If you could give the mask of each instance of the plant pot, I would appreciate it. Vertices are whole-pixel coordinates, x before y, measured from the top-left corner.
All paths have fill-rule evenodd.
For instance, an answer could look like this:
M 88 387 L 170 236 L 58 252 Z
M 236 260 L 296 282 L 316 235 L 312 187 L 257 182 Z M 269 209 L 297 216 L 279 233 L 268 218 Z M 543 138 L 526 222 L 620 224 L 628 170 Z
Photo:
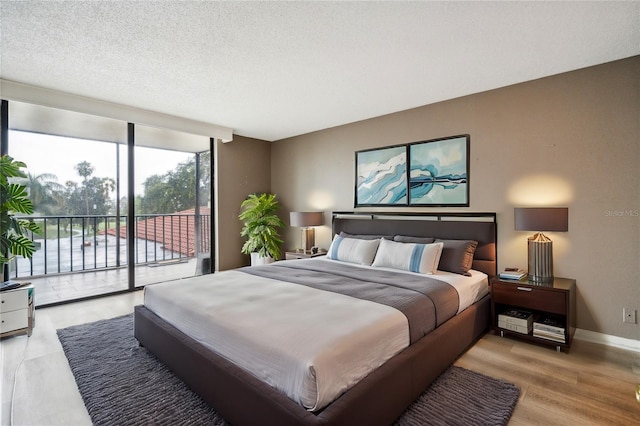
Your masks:
M 254 252 L 252 253 L 251 254 L 251 266 L 256 266 L 269 264 L 274 262 L 274 260 L 271 256 L 265 257 L 261 256 L 258 252 Z

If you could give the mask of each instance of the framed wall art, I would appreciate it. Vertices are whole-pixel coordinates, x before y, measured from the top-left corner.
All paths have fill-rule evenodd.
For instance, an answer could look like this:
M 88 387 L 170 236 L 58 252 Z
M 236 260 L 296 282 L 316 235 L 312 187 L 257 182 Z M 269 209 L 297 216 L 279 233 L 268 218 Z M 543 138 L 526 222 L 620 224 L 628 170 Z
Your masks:
M 469 134 L 452 137 L 408 144 L 409 179 L 408 202 L 410 206 L 469 206 Z
M 407 206 L 407 145 L 402 145 L 361 151 L 356 152 L 356 171 L 355 206 Z
M 355 190 L 355 207 L 388 206 L 403 206 L 462 207 L 469 206 L 469 134 L 366 150 L 356 151 Z

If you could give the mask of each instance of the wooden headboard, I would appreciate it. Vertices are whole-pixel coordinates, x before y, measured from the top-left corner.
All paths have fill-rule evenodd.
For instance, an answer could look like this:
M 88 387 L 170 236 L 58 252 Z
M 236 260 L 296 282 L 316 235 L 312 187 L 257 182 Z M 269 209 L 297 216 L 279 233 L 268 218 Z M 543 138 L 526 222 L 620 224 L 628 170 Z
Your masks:
M 497 234 L 496 213 L 407 213 L 363 212 L 332 212 L 332 223 L 333 235 L 338 234 L 342 231 L 350 234 L 369 235 L 400 235 L 422 237 L 431 237 L 440 239 L 473 240 L 478 242 L 472 268 L 483 272 L 491 277 L 497 275 Z

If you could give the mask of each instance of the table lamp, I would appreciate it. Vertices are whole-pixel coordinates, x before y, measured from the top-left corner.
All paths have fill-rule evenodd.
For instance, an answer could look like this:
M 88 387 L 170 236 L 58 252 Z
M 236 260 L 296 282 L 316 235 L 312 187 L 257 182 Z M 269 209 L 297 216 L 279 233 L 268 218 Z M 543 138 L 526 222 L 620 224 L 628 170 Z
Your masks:
M 540 231 L 528 238 L 528 279 L 531 281 L 544 283 L 553 281 L 553 264 L 552 241 L 541 231 L 555 232 L 564 232 L 568 231 L 568 208 L 557 208 L 515 208 L 515 229 L 519 231 Z
M 315 245 L 315 235 L 313 227 L 323 225 L 323 221 L 324 217 L 323 212 L 290 212 L 290 226 L 303 228 L 302 231 L 302 246 L 305 253 L 311 252 L 311 248 Z

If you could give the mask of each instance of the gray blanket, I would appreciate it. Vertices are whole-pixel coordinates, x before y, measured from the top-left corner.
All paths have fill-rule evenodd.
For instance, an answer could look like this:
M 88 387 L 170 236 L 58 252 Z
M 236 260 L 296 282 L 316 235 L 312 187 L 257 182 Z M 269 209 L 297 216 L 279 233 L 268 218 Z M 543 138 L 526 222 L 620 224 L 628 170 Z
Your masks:
M 289 260 L 269 265 L 240 268 L 243 272 L 259 276 L 303 285 L 326 291 L 330 291 L 390 306 L 402 312 L 408 318 L 411 344 L 415 342 L 455 315 L 459 306 L 459 297 L 457 291 L 449 284 L 425 275 L 420 276 L 380 270 L 372 270 L 324 260 L 315 259 L 311 261 Z

